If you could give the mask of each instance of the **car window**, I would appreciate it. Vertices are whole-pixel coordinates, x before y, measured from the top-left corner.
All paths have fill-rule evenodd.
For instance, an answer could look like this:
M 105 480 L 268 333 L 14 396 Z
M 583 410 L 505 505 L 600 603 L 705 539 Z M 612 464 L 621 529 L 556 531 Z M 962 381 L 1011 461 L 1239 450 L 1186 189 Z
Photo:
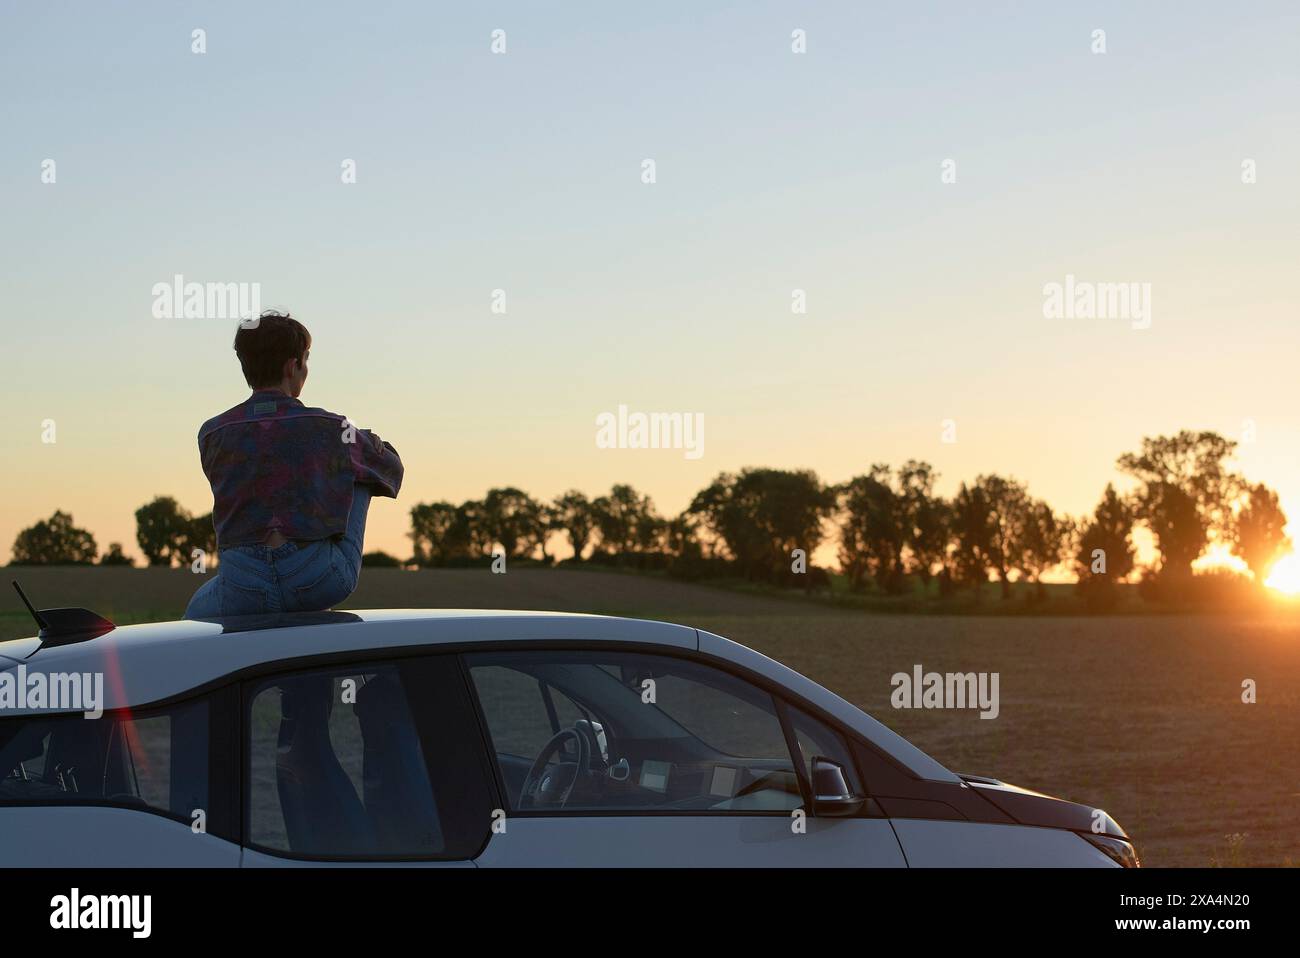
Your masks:
M 692 674 L 666 673 L 655 677 L 657 698 L 675 721 L 718 752 L 739 757 L 761 755 L 786 754 L 788 749 L 769 696 L 756 690 L 752 699 L 736 693 L 736 680 L 721 673 L 713 683 L 709 672 Z M 714 683 L 722 680 L 725 688 Z
M 248 722 L 249 752 L 247 807 L 249 841 L 259 848 L 306 857 L 434 857 L 447 848 L 420 738 L 395 664 L 382 665 L 304 672 L 262 681 L 251 688 Z
M 157 812 L 191 823 L 206 823 L 209 811 L 209 700 L 205 698 L 140 713 L 108 712 L 93 721 L 78 715 L 52 714 L 10 718 L 0 721 L 0 805 L 48 803 L 69 804 L 111 804 Z
M 476 682 L 493 737 L 499 750 L 516 757 L 533 757 L 561 727 L 570 726 L 583 715 L 567 696 L 524 672 L 501 666 L 483 666 L 476 675 Z M 547 696 L 556 712 L 556 722 L 552 722 L 547 707 Z
M 854 760 L 842 736 L 831 727 L 800 709 L 792 706 L 787 706 L 787 712 L 793 732 L 797 742 L 806 777 L 811 781 L 813 759 L 819 757 L 828 759 L 838 764 L 843 768 L 846 782 L 854 794 L 864 794 Z
M 519 652 L 469 654 L 466 659 L 512 810 L 555 813 L 599 809 L 650 809 L 698 813 L 786 813 L 803 805 L 798 777 L 771 695 L 720 669 L 669 656 L 615 652 Z M 543 699 L 543 687 L 556 697 L 556 712 L 569 735 L 549 755 L 544 752 L 554 733 Z

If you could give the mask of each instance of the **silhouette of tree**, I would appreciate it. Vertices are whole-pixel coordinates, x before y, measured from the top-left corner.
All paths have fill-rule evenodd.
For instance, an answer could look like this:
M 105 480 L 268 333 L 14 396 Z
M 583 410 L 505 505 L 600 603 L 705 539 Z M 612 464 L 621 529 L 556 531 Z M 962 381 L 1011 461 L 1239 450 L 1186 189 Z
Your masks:
M 893 487 L 890 467 L 877 463 L 868 474 L 853 478 L 836 489 L 842 514 L 840 560 L 854 586 L 860 588 L 868 574 L 873 577 L 881 589 L 889 593 L 900 593 L 904 587 L 903 549 L 909 538 L 908 504 L 905 496 Z
M 184 564 L 190 560 L 186 546 L 194 536 L 193 520 L 189 513 L 182 509 L 174 498 L 169 496 L 157 496 L 153 500 L 136 510 L 137 542 L 150 566 L 169 566 L 174 560 Z
M 102 566 L 125 566 L 130 567 L 134 566 L 133 560 L 124 555 L 121 543 L 114 542 L 109 544 L 108 551 L 100 558 L 99 563 Z
M 1134 569 L 1134 550 L 1131 543 L 1134 515 L 1131 507 L 1116 491 L 1113 484 L 1108 484 L 1091 520 L 1082 523 L 1075 552 L 1075 564 L 1079 590 L 1090 608 L 1101 610 L 1112 608 L 1117 598 L 1117 583 L 1125 581 Z
M 1117 468 L 1143 482 L 1135 497 L 1135 515 L 1149 526 L 1157 541 L 1161 555 L 1160 574 L 1181 578 L 1190 577 L 1191 565 L 1212 539 L 1232 540 L 1231 502 L 1239 495 L 1241 480 L 1226 465 L 1236 446 L 1235 442 L 1209 431 L 1195 432 L 1184 430 L 1173 436 L 1145 437 L 1140 453 L 1126 453 L 1118 458 Z
M 457 508 L 457 522 L 453 530 L 453 539 L 458 542 L 463 539 L 468 542 L 468 554 L 472 557 L 482 557 L 490 554 L 497 542 L 489 527 L 489 521 L 484 500 L 471 500 L 463 501 Z
M 970 486 L 963 482 L 953 500 L 952 509 L 952 525 L 955 542 L 953 557 L 955 580 L 972 585 L 978 601 L 992 565 L 994 519 L 986 491 L 980 483 Z
M 19 532 L 12 547 L 12 565 L 80 565 L 93 563 L 98 551 L 94 538 L 88 531 L 75 527 L 71 514 L 56 510 L 49 519 L 39 521 L 32 526 Z
M 466 559 L 483 555 L 486 550 L 484 543 L 486 536 L 480 529 L 481 504 L 472 500 L 457 506 L 445 501 L 417 505 L 410 510 L 412 529 L 409 535 L 413 543 L 413 561 L 420 566 L 444 566 L 454 559 Z
M 538 530 L 543 521 L 541 507 L 531 496 L 514 487 L 490 488 L 483 501 L 481 531 L 495 543 L 499 543 L 508 558 L 525 556 L 537 540 Z M 520 548 L 521 542 L 526 548 Z
M 1030 502 L 1025 485 L 1020 481 L 995 475 L 983 475 L 976 478 L 976 487 L 981 490 L 988 507 L 989 530 L 987 558 L 988 564 L 998 575 L 1003 600 L 1010 598 L 1009 572 L 1020 571 L 1019 562 L 1023 553 L 1021 547 Z
M 933 487 L 938 477 L 929 463 L 908 460 L 898 471 L 899 486 L 905 503 L 906 525 L 906 544 L 911 558 L 910 571 L 921 578 L 923 588 L 928 588 L 935 567 L 945 562 L 951 535 L 950 507 L 942 498 L 934 496 Z
M 710 485 L 696 494 L 686 511 L 709 536 L 712 554 L 735 563 L 743 576 L 755 576 L 758 569 L 771 569 L 771 561 L 764 561 L 764 553 L 769 547 L 762 533 L 749 519 L 757 510 L 753 489 L 740 489 L 741 479 L 736 474 L 723 473 L 718 475 Z
M 1234 540 L 1235 550 L 1251 570 L 1257 582 L 1262 584 L 1275 561 L 1290 548 L 1291 543 L 1284 531 L 1287 519 L 1281 507 L 1277 493 L 1259 482 L 1249 487 L 1247 498 L 1237 518 Z
M 1210 518 L 1198 507 L 1195 497 L 1173 483 L 1154 482 L 1149 484 L 1136 502 L 1135 513 L 1146 521 L 1155 539 L 1161 555 L 1160 573 L 1179 580 L 1185 580 L 1191 576 L 1191 565 L 1204 550 L 1209 540 Z
M 721 473 L 710 486 L 696 495 L 687 510 L 724 547 L 744 577 L 765 581 L 785 578 L 794 548 L 803 549 L 810 557 L 824 538 L 822 523 L 835 509 L 835 496 L 811 470 L 792 471 L 762 468 L 744 468 L 739 474 Z
M 194 550 L 200 550 L 210 560 L 216 557 L 216 541 L 212 513 L 192 517 L 183 529 L 180 540 L 180 556 L 182 565 L 191 564 L 194 559 Z
M 533 524 L 530 533 L 527 551 L 530 555 L 534 550 L 538 551 L 542 562 L 549 564 L 552 560 L 547 551 L 551 533 L 561 528 L 559 524 L 557 511 L 553 505 L 545 502 L 538 502 L 536 520 Z
M 574 558 L 580 560 L 596 529 L 596 524 L 591 502 L 586 495 L 575 489 L 571 489 L 554 500 L 552 517 L 553 527 L 563 531 L 567 536 L 574 553 Z
M 444 501 L 430 503 L 418 503 L 410 509 L 411 530 L 407 535 L 412 541 L 412 562 L 421 567 L 445 565 L 445 548 L 447 532 L 455 519 L 456 509 L 452 503 Z
M 666 538 L 669 524 L 667 520 L 652 510 L 648 510 L 637 517 L 635 528 L 635 540 L 638 551 L 645 553 L 657 553 L 666 551 Z
M 632 486 L 625 484 L 615 484 L 608 495 L 599 497 L 592 501 L 591 508 L 596 527 L 600 535 L 600 550 L 612 556 L 629 555 L 637 551 L 639 535 L 649 519 L 655 515 L 653 504 L 649 497 L 639 494 Z
M 687 511 L 668 521 L 663 534 L 666 551 L 673 556 L 697 558 L 702 555 L 701 545 L 698 538 L 698 520 Z
M 1019 556 L 1018 567 L 1028 581 L 1034 584 L 1036 598 L 1041 600 L 1047 593 L 1041 579 L 1042 574 L 1060 564 L 1066 553 L 1072 533 L 1072 524 L 1067 517 L 1057 515 L 1045 501 L 1033 500 L 1028 503 L 1024 513 L 1018 546 Z

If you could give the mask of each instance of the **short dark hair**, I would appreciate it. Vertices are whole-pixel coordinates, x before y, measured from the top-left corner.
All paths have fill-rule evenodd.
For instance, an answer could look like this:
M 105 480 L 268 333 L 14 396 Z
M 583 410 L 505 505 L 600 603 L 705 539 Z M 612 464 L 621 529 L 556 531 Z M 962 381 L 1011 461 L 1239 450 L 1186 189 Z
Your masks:
M 241 324 L 234 341 L 234 348 L 239 358 L 245 379 L 252 389 L 278 385 L 282 379 L 285 361 L 303 358 L 311 344 L 311 335 L 302 324 L 288 314 L 266 309 L 255 321 Z

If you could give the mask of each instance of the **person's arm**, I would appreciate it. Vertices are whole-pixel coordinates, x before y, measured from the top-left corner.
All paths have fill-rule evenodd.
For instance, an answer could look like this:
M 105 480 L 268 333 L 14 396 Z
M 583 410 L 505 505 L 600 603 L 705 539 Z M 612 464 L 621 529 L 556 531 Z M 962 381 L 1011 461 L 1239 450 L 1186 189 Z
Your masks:
M 357 483 L 371 487 L 374 496 L 397 498 L 404 474 L 404 466 L 395 448 L 389 443 L 382 440 L 370 430 L 358 429 L 356 433 L 356 441 L 352 446 L 352 459 Z

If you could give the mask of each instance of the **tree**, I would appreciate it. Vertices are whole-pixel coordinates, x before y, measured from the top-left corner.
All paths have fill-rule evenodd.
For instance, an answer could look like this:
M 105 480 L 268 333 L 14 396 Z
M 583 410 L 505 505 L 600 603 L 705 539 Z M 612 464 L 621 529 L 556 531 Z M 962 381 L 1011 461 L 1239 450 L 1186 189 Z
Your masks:
M 1134 569 L 1134 551 L 1131 540 L 1134 517 L 1131 507 L 1116 491 L 1112 484 L 1108 484 L 1091 520 L 1083 524 L 1078 538 L 1075 561 L 1079 591 L 1092 609 L 1101 610 L 1113 607 L 1117 597 L 1116 584 L 1125 580 Z
M 552 561 L 547 551 L 551 533 L 561 528 L 558 519 L 558 514 L 553 505 L 545 503 L 538 503 L 536 519 L 531 530 L 529 554 L 535 549 L 539 551 L 541 561 L 548 564 Z
M 449 533 L 449 537 L 453 545 L 453 555 L 475 558 L 482 557 L 490 554 L 496 540 L 490 528 L 485 502 L 481 500 L 465 500 L 456 509 L 455 521 Z
M 1118 458 L 1117 468 L 1144 483 L 1135 496 L 1135 515 L 1147 524 L 1157 540 L 1161 556 L 1160 573 L 1182 578 L 1190 575 L 1192 563 L 1212 539 L 1232 540 L 1231 502 L 1239 496 L 1241 479 L 1226 466 L 1236 447 L 1235 442 L 1209 431 L 1195 432 L 1184 430 L 1173 436 L 1145 437 L 1140 453 L 1127 453 Z
M 658 553 L 666 551 L 666 540 L 668 532 L 669 522 L 650 508 L 638 516 L 635 525 L 634 535 L 637 548 L 642 553 Z
M 1156 482 L 1149 484 L 1137 501 L 1136 514 L 1145 520 L 1155 539 L 1161 555 L 1160 573 L 1183 581 L 1191 576 L 1191 565 L 1204 550 L 1209 540 L 1210 519 L 1199 507 L 1193 495 L 1173 483 Z
M 1003 600 L 1010 597 L 1009 572 L 1022 570 L 1019 563 L 1023 553 L 1022 546 L 1030 501 L 1025 485 L 1020 481 L 995 475 L 977 476 L 976 486 L 981 489 L 988 507 L 989 531 L 987 558 L 989 564 L 998 575 Z
M 133 560 L 124 555 L 121 543 L 114 542 L 109 544 L 108 551 L 100 558 L 99 563 L 102 566 L 123 566 L 132 567 L 134 564 Z
M 90 532 L 76 527 L 70 514 L 56 510 L 49 519 L 39 521 L 32 526 L 19 532 L 15 539 L 12 550 L 12 565 L 79 565 L 92 564 L 99 550 Z
M 137 526 L 137 542 L 150 566 L 168 566 L 175 560 L 185 565 L 190 559 L 185 547 L 193 535 L 192 518 L 171 496 L 159 496 L 135 511 Z
M 836 489 L 842 512 L 840 563 L 853 584 L 860 589 L 867 574 L 872 576 L 882 590 L 894 594 L 903 590 L 903 549 L 909 538 L 908 508 L 905 497 L 893 487 L 890 467 L 877 463 L 868 474 L 855 477 Z
M 585 550 L 595 531 L 596 524 L 591 502 L 583 493 L 575 489 L 571 489 L 555 499 L 552 506 L 553 511 L 552 516 L 553 526 L 566 534 L 574 553 L 574 558 L 580 561 Z
M 664 533 L 664 543 L 666 551 L 672 556 L 697 558 L 701 556 L 702 552 L 698 537 L 698 520 L 688 512 L 683 513 L 666 522 Z
M 774 568 L 774 562 L 767 554 L 771 547 L 763 533 L 751 519 L 757 510 L 756 495 L 751 488 L 741 489 L 742 479 L 735 474 L 720 473 L 710 485 L 694 496 L 686 512 L 707 535 L 711 554 L 735 563 L 741 575 L 750 578 L 767 578 Z M 747 488 L 755 484 L 746 479 Z
M 984 487 L 978 484 L 970 486 L 963 482 L 953 500 L 951 518 L 956 547 L 953 554 L 955 579 L 973 585 L 978 600 L 983 583 L 987 582 L 993 549 L 994 520 Z
M 484 533 L 495 543 L 499 543 L 508 558 L 527 555 L 537 540 L 538 535 L 544 535 L 544 525 L 541 507 L 531 496 L 514 487 L 491 488 L 483 500 L 482 524 Z M 525 549 L 520 548 L 521 543 L 525 543 Z
M 801 549 L 811 556 L 821 542 L 824 534 L 822 524 L 835 508 L 835 492 L 825 487 L 812 470 L 793 471 L 764 468 L 744 468 L 737 474 L 723 473 L 718 475 L 710 486 L 696 495 L 686 513 L 695 517 L 725 549 L 744 577 L 765 581 L 785 579 L 793 550 Z
M 928 463 L 909 460 L 898 470 L 898 481 L 905 505 L 907 531 L 906 542 L 911 558 L 911 571 L 920 577 L 923 587 L 928 587 L 935 566 L 944 563 L 951 535 L 950 524 L 950 508 L 944 500 L 934 495 L 933 488 L 937 475 Z
M 1251 570 L 1257 582 L 1262 584 L 1275 561 L 1290 548 L 1291 543 L 1284 531 L 1287 521 L 1276 492 L 1259 483 L 1249 487 L 1246 500 L 1235 523 L 1234 549 Z
M 423 567 L 445 564 L 439 559 L 446 559 L 442 551 L 447 531 L 455 517 L 455 505 L 445 501 L 430 503 L 418 503 L 410 509 L 411 530 L 407 535 L 412 541 L 412 561 L 417 565 Z
M 1025 511 L 1019 546 L 1019 566 L 1028 581 L 1035 585 L 1035 597 L 1041 600 L 1047 595 L 1041 579 L 1043 573 L 1060 564 L 1065 555 L 1072 533 L 1072 524 L 1068 518 L 1056 515 L 1046 501 L 1036 500 L 1030 502 Z
M 483 550 L 475 547 L 481 542 L 481 533 L 476 531 L 479 504 L 472 501 L 457 506 L 445 501 L 415 505 L 410 511 L 412 530 L 409 535 L 413 543 L 413 561 L 420 566 L 445 566 L 453 558 L 465 558 L 482 554 Z
M 649 497 L 639 494 L 632 486 L 625 484 L 615 484 L 608 495 L 599 497 L 592 501 L 591 508 L 595 526 L 599 533 L 601 551 L 616 556 L 634 553 L 638 547 L 639 532 L 645 525 L 648 518 L 655 515 L 653 504 Z
M 194 558 L 194 551 L 198 550 L 210 558 L 216 553 L 215 530 L 212 513 L 209 513 L 191 518 L 183 528 L 179 539 L 180 555 L 182 564 L 190 564 Z

